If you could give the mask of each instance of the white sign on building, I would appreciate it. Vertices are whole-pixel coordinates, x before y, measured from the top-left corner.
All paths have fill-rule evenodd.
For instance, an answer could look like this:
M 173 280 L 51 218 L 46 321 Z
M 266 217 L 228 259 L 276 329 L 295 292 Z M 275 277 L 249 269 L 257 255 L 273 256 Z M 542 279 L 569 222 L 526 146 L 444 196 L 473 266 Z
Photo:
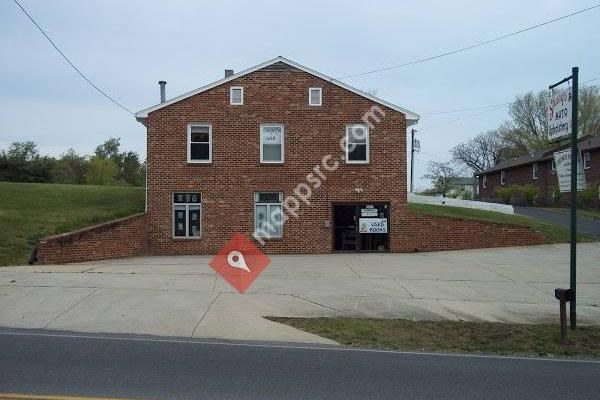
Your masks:
M 570 87 L 566 88 L 562 88 L 556 87 L 551 90 L 551 95 L 548 107 L 548 138 L 550 141 L 571 135 L 572 129 L 572 91 Z
M 387 218 L 359 218 L 359 233 L 387 233 Z
M 571 149 L 564 150 L 554 153 L 554 159 L 556 167 L 556 172 L 559 184 L 560 192 L 571 192 Z M 581 157 L 581 156 L 578 152 L 577 169 L 577 190 L 580 191 L 585 189 L 585 179 Z

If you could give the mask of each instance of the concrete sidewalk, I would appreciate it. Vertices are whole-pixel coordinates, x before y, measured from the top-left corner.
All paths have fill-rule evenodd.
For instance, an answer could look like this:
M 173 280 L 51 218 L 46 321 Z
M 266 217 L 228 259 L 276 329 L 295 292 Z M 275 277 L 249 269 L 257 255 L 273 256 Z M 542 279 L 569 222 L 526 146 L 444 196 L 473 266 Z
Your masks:
M 341 316 L 422 319 L 478 320 L 512 322 L 557 322 L 558 306 L 553 296 L 554 287 L 568 287 L 568 244 L 526 247 L 405 254 L 345 254 L 310 256 L 273 256 L 271 263 L 245 295 L 240 295 L 208 266 L 211 257 L 190 256 L 133 258 L 57 266 L 0 267 L 0 326 L 96 332 L 130 333 L 231 339 L 331 343 L 327 340 L 266 320 L 261 316 L 294 316 L 298 317 Z M 581 323 L 600 323 L 600 243 L 579 244 L 578 310 Z

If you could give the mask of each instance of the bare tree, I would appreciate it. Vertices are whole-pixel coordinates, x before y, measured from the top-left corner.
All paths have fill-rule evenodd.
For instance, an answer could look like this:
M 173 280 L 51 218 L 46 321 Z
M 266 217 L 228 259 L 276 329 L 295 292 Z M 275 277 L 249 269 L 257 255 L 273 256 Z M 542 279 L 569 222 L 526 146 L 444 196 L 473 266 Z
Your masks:
M 588 86 L 580 88 L 579 95 L 579 127 L 581 135 L 593 135 L 595 136 L 600 135 L 600 88 L 597 86 Z
M 433 161 L 429 163 L 429 173 L 423 176 L 423 178 L 431 180 L 434 189 L 436 193 L 446 197 L 446 195 L 452 188 L 457 177 L 457 172 L 452 166 L 450 162 L 435 162 Z
M 465 166 L 476 173 L 487 169 L 501 161 L 501 157 L 505 150 L 502 138 L 498 130 L 493 130 L 478 134 L 477 136 L 452 148 L 450 152 L 454 161 Z

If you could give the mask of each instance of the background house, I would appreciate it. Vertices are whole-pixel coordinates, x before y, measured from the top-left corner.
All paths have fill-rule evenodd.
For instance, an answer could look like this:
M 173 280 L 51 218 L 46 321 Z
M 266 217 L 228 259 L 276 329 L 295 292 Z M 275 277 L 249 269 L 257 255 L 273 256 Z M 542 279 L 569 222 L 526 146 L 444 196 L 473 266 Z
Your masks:
M 479 199 L 485 201 L 498 201 L 499 197 L 497 193 L 498 188 L 507 187 L 511 185 L 534 185 L 538 190 L 538 195 L 535 203 L 542 205 L 549 205 L 555 203 L 554 194 L 557 190 L 558 182 L 554 165 L 554 152 L 566 149 L 569 145 L 563 145 L 504 161 L 476 175 L 478 179 Z M 580 139 L 579 146 L 582 158 L 587 187 L 597 187 L 600 182 L 600 136 L 588 136 Z

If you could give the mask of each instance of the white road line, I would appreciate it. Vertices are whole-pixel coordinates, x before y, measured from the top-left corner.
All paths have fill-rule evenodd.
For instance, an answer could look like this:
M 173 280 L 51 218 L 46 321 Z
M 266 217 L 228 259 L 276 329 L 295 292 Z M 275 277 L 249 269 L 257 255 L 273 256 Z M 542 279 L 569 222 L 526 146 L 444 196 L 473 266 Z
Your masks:
M 343 347 L 307 346 L 280 344 L 242 343 L 179 339 L 145 338 L 110 336 L 101 336 L 78 334 L 44 333 L 24 332 L 12 332 L 0 331 L 0 336 L 23 336 L 64 338 L 81 339 L 90 339 L 120 341 L 143 342 L 173 343 L 186 344 L 196 344 L 218 346 L 260 348 L 288 349 L 299 350 L 316 350 L 325 351 L 348 352 L 376 353 L 402 355 L 422 355 L 440 357 L 478 358 L 489 359 L 514 360 L 548 362 L 587 363 L 600 364 L 600 360 L 565 359 L 551 358 L 543 358 L 511 356 L 500 356 L 480 354 L 461 354 L 406 351 L 385 350 Z

